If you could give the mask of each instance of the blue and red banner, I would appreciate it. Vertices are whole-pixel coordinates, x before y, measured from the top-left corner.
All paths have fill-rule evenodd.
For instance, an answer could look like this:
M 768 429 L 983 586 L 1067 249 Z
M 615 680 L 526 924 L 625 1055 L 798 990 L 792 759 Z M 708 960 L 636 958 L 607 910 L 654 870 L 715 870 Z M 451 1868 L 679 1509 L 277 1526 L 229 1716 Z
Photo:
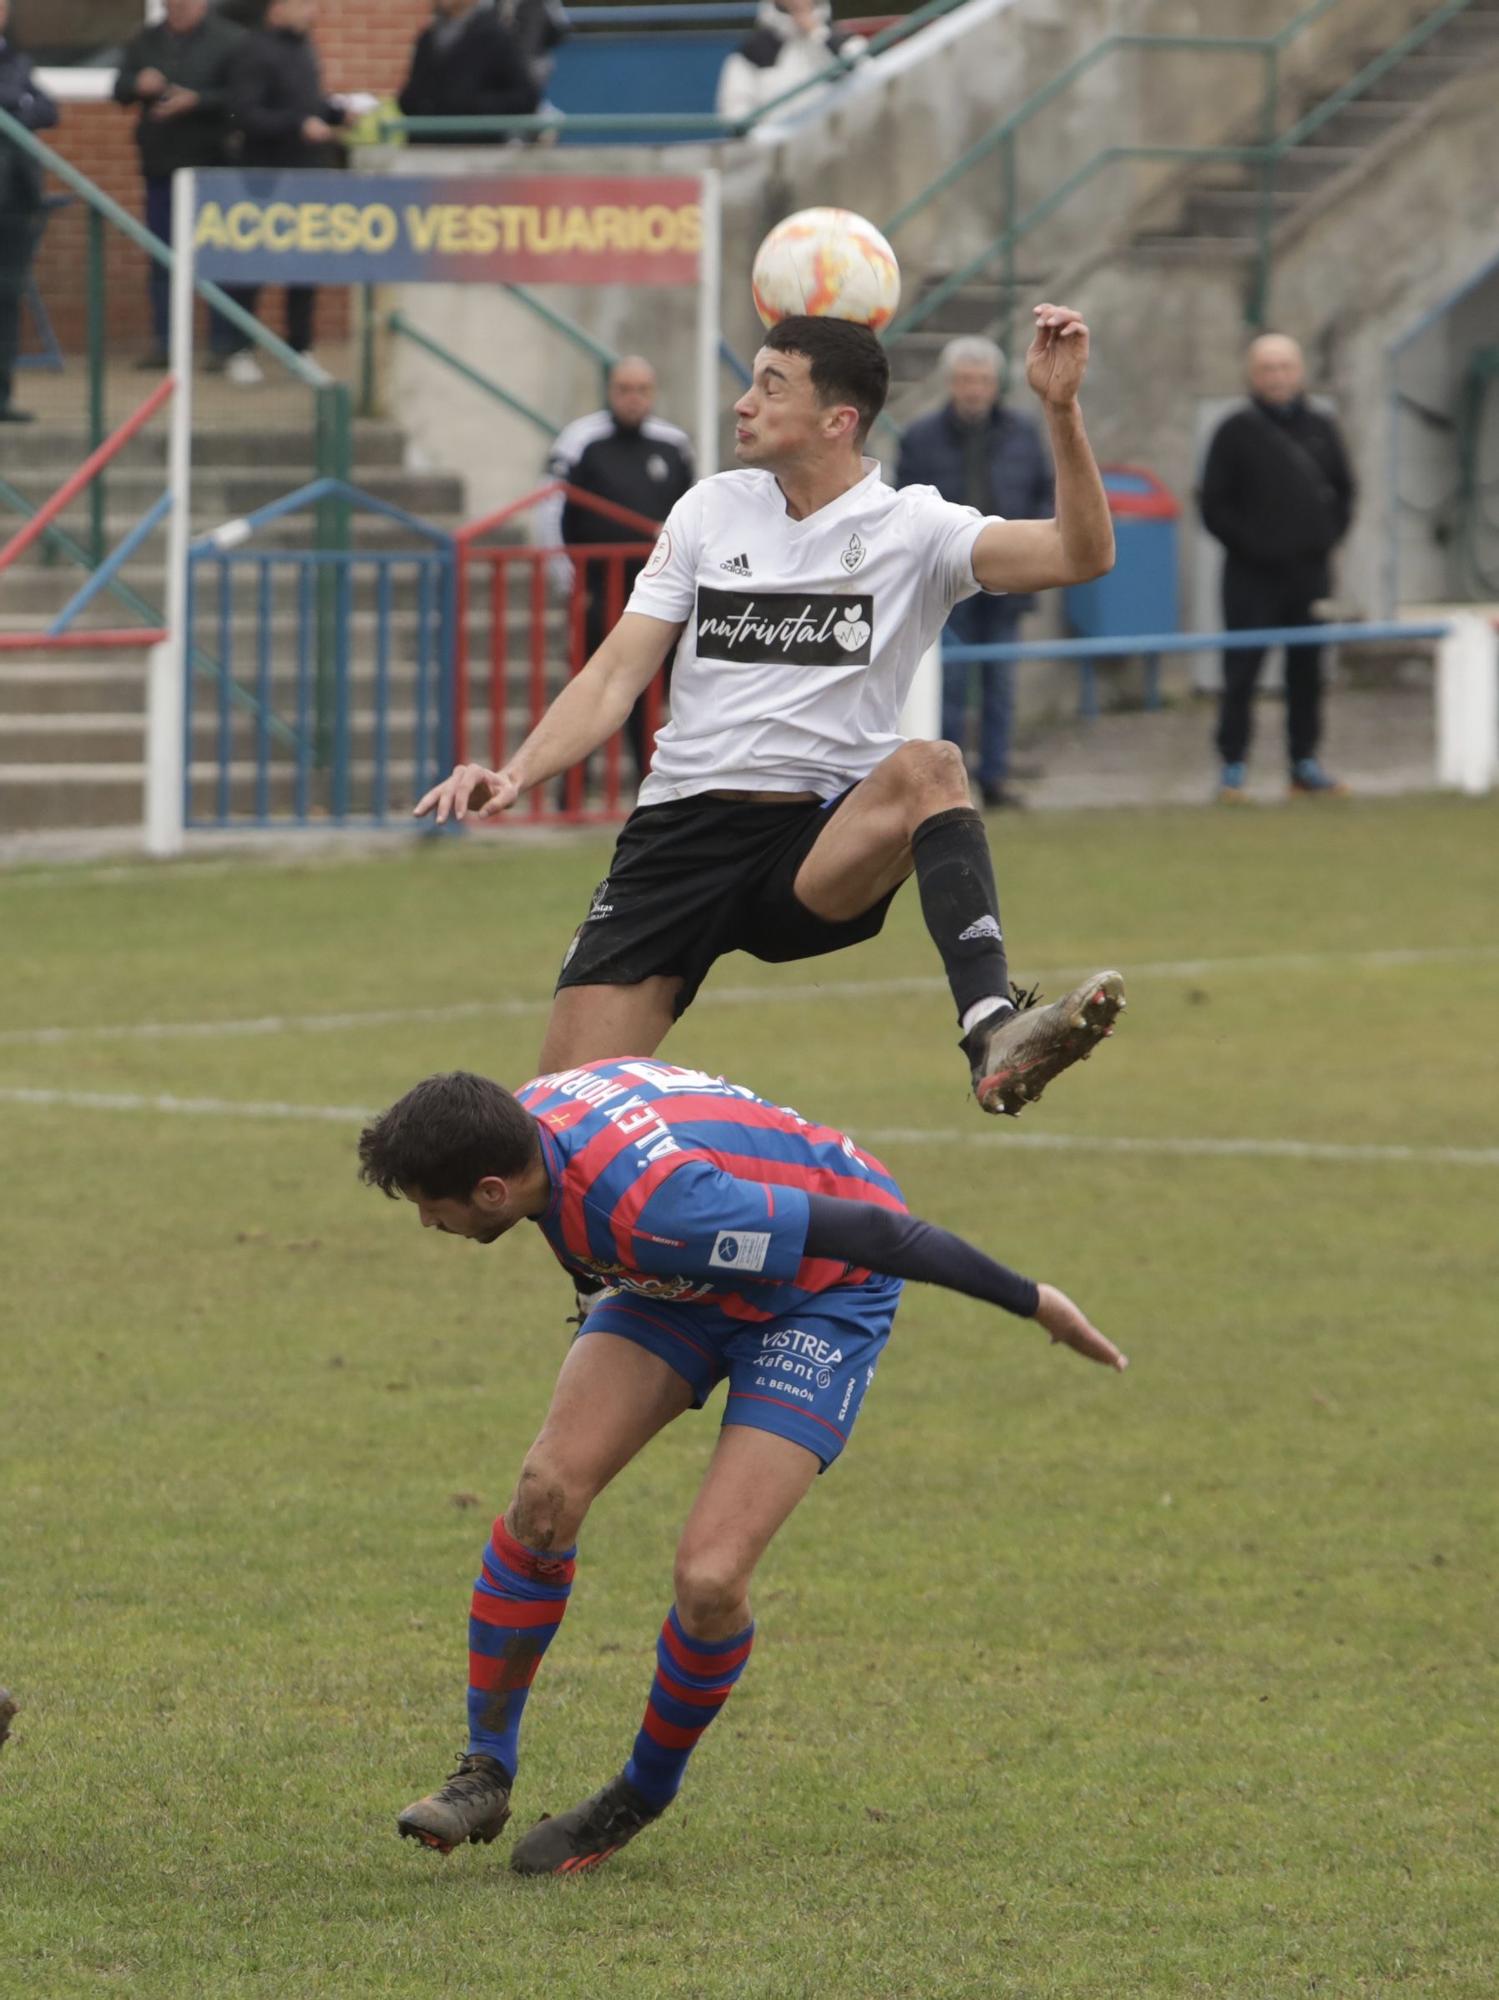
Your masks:
M 699 185 L 695 177 L 534 175 L 377 176 L 331 171 L 211 170 L 197 173 L 196 268 L 199 275 L 221 283 L 353 284 L 391 282 L 689 285 L 697 281 L 701 233 Z

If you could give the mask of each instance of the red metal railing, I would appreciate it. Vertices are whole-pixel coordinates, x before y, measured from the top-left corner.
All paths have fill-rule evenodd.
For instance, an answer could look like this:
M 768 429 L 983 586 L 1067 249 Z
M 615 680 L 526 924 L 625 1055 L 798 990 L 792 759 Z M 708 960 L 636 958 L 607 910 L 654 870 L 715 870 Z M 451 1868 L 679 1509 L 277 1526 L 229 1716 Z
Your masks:
M 0 632 L 0 652 L 117 649 L 147 647 L 163 642 L 168 636 L 164 629 L 144 628 L 110 629 L 71 631 L 56 635 L 27 632 Z
M 627 565 L 644 563 L 659 531 L 657 522 L 563 482 L 554 482 L 463 528 L 457 534 L 453 720 L 456 762 L 482 754 L 471 738 L 470 679 L 474 661 L 473 627 L 481 615 L 488 614 L 488 732 L 482 753 L 492 769 L 502 766 L 523 735 L 533 729 L 553 699 L 547 570 L 558 557 L 570 558 L 574 581 L 567 612 L 565 669 L 569 677 L 580 671 L 593 644 L 615 625 L 625 606 Z M 628 725 L 602 747 L 602 774 L 595 803 L 589 804 L 590 772 L 584 763 L 534 791 L 517 815 L 531 824 L 596 824 L 617 820 L 627 807 L 621 766 Z M 558 493 L 643 538 L 572 546 L 479 545 L 482 539 Z M 642 763 L 647 766 L 660 718 L 664 677 L 658 676 L 644 695 L 638 722 Z M 524 634 L 518 658 L 512 658 L 509 627 L 512 604 L 524 609 Z M 517 681 L 523 690 L 523 728 L 513 737 L 509 714 Z M 596 606 L 595 631 L 588 633 L 590 599 Z
M 150 420 L 170 397 L 175 389 L 175 377 L 167 375 L 139 407 L 75 469 L 51 497 L 0 550 L 0 574 L 41 536 L 55 519 L 89 483 Z

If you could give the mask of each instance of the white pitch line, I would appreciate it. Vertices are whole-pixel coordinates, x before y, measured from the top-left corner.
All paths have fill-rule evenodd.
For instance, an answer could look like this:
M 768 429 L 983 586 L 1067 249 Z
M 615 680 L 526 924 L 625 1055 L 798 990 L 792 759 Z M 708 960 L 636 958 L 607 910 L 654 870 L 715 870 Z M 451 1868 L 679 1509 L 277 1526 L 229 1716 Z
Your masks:
M 991 1131 L 966 1128 L 877 1128 L 855 1134 L 859 1144 L 977 1146 L 1008 1150 L 1129 1154 L 1189 1157 L 1243 1157 L 1368 1164 L 1420 1164 L 1499 1168 L 1499 1147 L 1475 1148 L 1333 1143 L 1249 1138 L 1151 1138 Z M 52 1108 L 351 1124 L 378 1116 L 377 1108 L 150 1094 L 88 1092 L 46 1088 L 0 1087 L 0 1103 Z
M 379 1113 L 364 1107 L 295 1104 L 281 1101 L 244 1101 L 205 1097 L 184 1098 L 168 1094 L 101 1093 L 44 1088 L 5 1087 L 0 1088 L 0 1103 L 52 1108 L 126 1112 L 156 1112 L 175 1115 L 236 1117 L 254 1119 L 307 1121 L 343 1124 L 361 1123 Z
M 547 1013 L 552 1003 L 550 996 L 452 1002 L 445 1005 L 191 1021 L 159 1021 L 25 1027 L 0 1031 L 0 1046 L 55 1047 L 79 1040 L 166 1040 L 272 1036 L 285 1033 L 325 1033 L 410 1024 L 440 1024 L 487 1018 L 518 1018 Z M 1350 969 L 1390 970 L 1442 963 L 1487 963 L 1499 960 L 1499 946 L 1450 947 L 1317 952 L 1145 962 L 1126 967 L 1128 978 L 1188 979 L 1227 974 L 1313 970 L 1346 964 Z M 935 976 L 906 976 L 863 981 L 784 982 L 711 988 L 700 995 L 694 1006 L 802 1003 L 914 995 L 945 990 L 945 980 Z M 1026 969 L 1028 976 L 1055 983 L 1085 975 L 1087 966 Z

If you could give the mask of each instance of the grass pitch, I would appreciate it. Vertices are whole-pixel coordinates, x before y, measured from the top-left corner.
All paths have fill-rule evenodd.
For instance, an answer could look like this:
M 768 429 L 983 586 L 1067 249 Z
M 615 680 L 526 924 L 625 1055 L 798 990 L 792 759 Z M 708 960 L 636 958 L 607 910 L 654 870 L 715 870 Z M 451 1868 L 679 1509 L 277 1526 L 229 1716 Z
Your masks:
M 798 968 L 727 962 L 666 1049 L 850 1129 L 896 1168 L 915 1207 L 1074 1292 L 1134 1360 L 1113 1379 L 981 1306 L 912 1287 L 849 1452 L 784 1533 L 761 1572 L 758 1652 L 669 1816 L 593 1880 L 517 1883 L 499 1845 L 441 1861 L 395 1841 L 393 1813 L 443 1776 L 460 1741 L 468 1582 L 563 1352 L 566 1287 L 532 1232 L 485 1251 L 432 1236 L 354 1181 L 354 1117 L 438 1066 L 528 1075 L 553 969 L 608 847 L 439 842 L 387 862 L 56 871 L 0 877 L 3 1356 L 0 1391 L 0 1674 L 25 1705 L 0 1759 L 0 1994 L 686 1996 L 690 1999 L 1290 2000 L 1299 1995 L 1489 2000 L 1498 1985 L 1493 1221 L 1499 1196 L 1499 812 L 1458 802 L 1413 801 L 1256 814 L 1076 815 L 994 825 L 1016 975 L 1047 983 L 1107 962 L 1131 976 L 1121 1033 L 1016 1126 L 985 1122 L 967 1098 L 948 1005 L 910 893 L 876 944 Z M 675 1535 L 717 1427 L 714 1410 L 676 1425 L 601 1501 L 585 1530 L 574 1602 L 529 1707 L 516 1824 L 572 1801 L 619 1767 L 644 1703 Z

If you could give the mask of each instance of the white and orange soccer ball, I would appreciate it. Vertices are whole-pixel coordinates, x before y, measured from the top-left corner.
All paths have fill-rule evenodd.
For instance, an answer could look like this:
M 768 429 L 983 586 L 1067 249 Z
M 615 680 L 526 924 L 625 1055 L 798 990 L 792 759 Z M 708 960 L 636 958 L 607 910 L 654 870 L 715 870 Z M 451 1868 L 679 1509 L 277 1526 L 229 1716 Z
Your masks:
M 752 267 L 752 294 L 761 321 L 769 327 L 792 315 L 826 316 L 857 322 L 879 333 L 893 320 L 900 298 L 900 272 L 893 250 L 874 225 L 854 211 L 821 206 L 793 214 L 773 228 L 761 243 Z

